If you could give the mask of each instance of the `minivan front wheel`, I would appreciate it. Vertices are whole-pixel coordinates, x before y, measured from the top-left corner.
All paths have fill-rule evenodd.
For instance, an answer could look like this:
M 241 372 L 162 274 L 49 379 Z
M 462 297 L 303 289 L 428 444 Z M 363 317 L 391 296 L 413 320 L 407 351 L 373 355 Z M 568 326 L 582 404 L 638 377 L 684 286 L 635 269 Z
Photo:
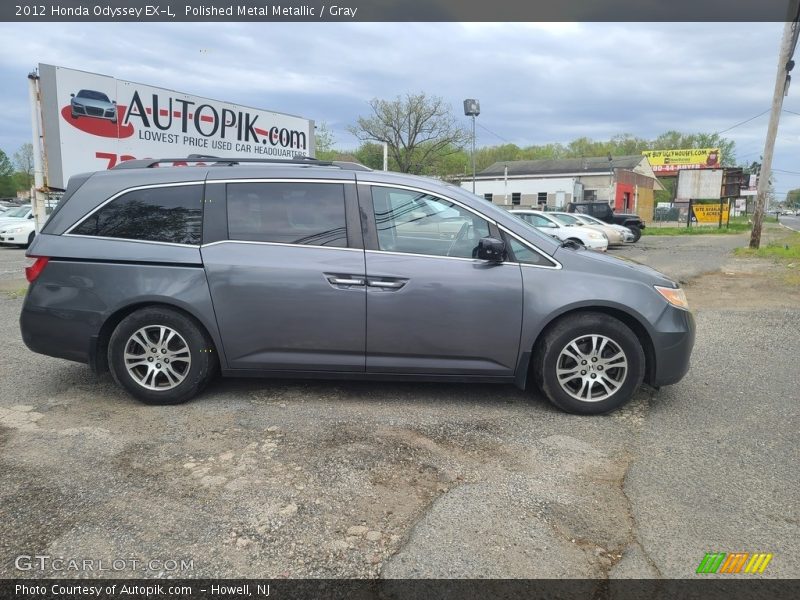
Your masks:
M 148 307 L 134 312 L 123 319 L 114 330 L 109 342 L 108 361 L 112 375 L 117 383 L 142 402 L 150 404 L 177 404 L 188 401 L 203 389 L 214 376 L 217 364 L 212 350 L 213 346 L 206 333 L 192 319 L 177 311 L 162 307 Z
M 538 347 L 535 356 L 534 373 L 539 387 L 553 404 L 568 412 L 580 414 L 600 414 L 612 411 L 628 401 L 641 385 L 644 376 L 645 358 L 640 340 L 630 328 L 618 319 L 602 313 L 583 313 L 564 318 L 548 332 Z

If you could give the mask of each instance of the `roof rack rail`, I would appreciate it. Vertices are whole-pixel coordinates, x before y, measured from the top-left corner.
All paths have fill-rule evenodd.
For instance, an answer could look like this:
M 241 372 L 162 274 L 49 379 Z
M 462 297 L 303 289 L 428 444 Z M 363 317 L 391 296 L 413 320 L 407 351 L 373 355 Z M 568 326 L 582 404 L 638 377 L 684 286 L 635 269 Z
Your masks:
M 137 159 L 120 162 L 112 169 L 127 169 L 152 168 L 164 163 L 214 162 L 212 166 L 233 166 L 244 163 L 251 164 L 275 164 L 301 166 L 314 166 L 335 167 L 345 170 L 369 171 L 373 170 L 359 163 L 343 161 L 324 161 L 308 156 L 298 156 L 291 159 L 257 158 L 246 157 L 236 158 L 196 154 L 191 154 L 186 157 L 176 158 L 144 159 Z

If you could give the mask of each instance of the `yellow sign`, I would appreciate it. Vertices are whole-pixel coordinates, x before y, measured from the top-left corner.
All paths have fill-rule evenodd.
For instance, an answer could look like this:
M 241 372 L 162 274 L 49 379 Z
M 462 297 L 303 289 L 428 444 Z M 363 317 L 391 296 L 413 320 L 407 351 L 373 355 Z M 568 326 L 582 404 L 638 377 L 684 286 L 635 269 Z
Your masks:
M 718 224 L 720 219 L 720 204 L 695 204 L 692 206 L 693 216 L 693 221 L 700 223 L 709 223 Z M 723 210 L 722 215 L 722 222 L 724 223 L 728 221 L 729 213 L 729 207 L 727 202 L 722 205 Z
M 671 172 L 683 169 L 707 169 L 720 168 L 721 156 L 719 148 L 705 148 L 701 149 L 684 149 L 643 151 L 642 154 L 647 158 L 655 173 Z

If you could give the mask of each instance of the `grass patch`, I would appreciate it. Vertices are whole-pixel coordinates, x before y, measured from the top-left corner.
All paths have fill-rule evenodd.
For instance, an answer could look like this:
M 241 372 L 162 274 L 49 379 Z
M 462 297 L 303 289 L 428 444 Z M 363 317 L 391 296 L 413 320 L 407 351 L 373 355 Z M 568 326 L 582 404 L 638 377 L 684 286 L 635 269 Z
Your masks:
M 659 236 L 698 235 L 705 235 L 709 234 L 713 235 L 736 234 L 750 231 L 751 227 L 749 223 L 735 222 L 732 219 L 730 225 L 726 228 L 723 223 L 722 229 L 715 226 L 669 227 L 659 227 L 649 226 L 642 231 L 642 235 Z
M 11 299 L 15 299 L 24 297 L 27 291 L 27 286 L 21 287 L 17 289 L 5 290 L 1 292 Z
M 781 237 L 772 241 L 758 249 L 752 249 L 748 247 L 742 248 L 738 248 L 734 251 L 738 256 L 770 258 L 795 262 L 800 261 L 800 233 L 792 233 Z

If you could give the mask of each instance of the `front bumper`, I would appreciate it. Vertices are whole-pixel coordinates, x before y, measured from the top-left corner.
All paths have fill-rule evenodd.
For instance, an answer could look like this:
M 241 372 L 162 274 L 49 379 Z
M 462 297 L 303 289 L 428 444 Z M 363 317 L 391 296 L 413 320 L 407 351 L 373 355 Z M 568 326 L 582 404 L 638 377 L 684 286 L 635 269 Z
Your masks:
M 115 121 L 117 117 L 117 113 L 116 109 L 107 109 L 88 107 L 81 105 L 71 104 L 71 111 L 74 116 L 84 116 Z
M 691 312 L 670 306 L 668 307 L 656 324 L 656 330 L 653 336 L 653 343 L 655 354 L 655 367 L 649 383 L 655 387 L 674 384 L 681 380 L 689 370 L 691 354 L 694 344 L 696 332 L 695 320 Z
M 608 241 L 604 239 L 599 240 L 587 239 L 585 243 L 586 248 L 589 249 L 602 252 L 606 252 L 608 245 Z

